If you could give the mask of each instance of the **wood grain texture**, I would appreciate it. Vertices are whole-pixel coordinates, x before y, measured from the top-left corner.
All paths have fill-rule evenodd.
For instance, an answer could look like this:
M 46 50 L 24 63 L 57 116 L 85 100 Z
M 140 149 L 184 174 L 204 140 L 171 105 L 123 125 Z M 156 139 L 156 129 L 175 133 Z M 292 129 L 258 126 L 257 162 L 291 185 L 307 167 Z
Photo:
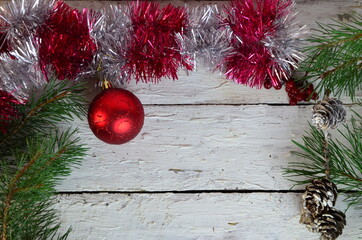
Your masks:
M 233 83 L 220 74 L 202 70 L 188 74 L 181 71 L 179 81 L 164 79 L 158 84 L 131 83 L 123 86 L 137 95 L 145 106 L 145 124 L 140 134 L 131 142 L 117 146 L 104 144 L 95 138 L 89 129 L 86 121 L 76 121 L 71 124 L 79 129 L 79 136 L 90 148 L 87 156 L 82 165 L 58 186 L 59 193 L 56 208 L 60 210 L 63 229 L 72 226 L 74 230 L 68 240 L 297 240 L 317 240 L 319 235 L 310 233 L 299 223 L 300 193 L 288 192 L 292 184 L 282 176 L 282 169 L 292 160 L 305 161 L 291 156 L 289 151 L 297 149 L 290 140 L 298 140 L 308 127 L 311 105 L 287 106 L 288 100 L 285 90 L 258 90 Z M 332 18 L 346 21 L 353 11 L 361 12 L 362 0 L 297 0 L 296 10 L 300 13 L 297 17 L 300 26 L 307 25 L 307 29 L 318 27 L 315 22 L 331 23 Z M 347 212 L 347 226 L 339 240 L 354 240 L 361 236 L 361 212 L 350 208 Z M 125 4 L 127 1 L 67 1 L 72 7 L 100 9 L 111 4 Z M 169 3 L 179 6 L 193 6 L 211 4 L 224 5 L 226 1 L 160 1 L 163 6 Z M 191 194 L 192 191 L 219 191 L 242 189 L 245 193 L 220 192 Z M 337 207 L 342 210 L 347 209 L 340 196 Z M 90 99 L 95 95 L 94 86 L 89 84 Z M 354 105 L 351 108 L 361 113 L 362 108 Z M 344 103 L 352 103 L 348 98 L 343 98 Z M 187 191 L 191 193 L 174 193 Z M 358 96 L 362 100 L 362 92 Z M 137 194 L 130 192 L 146 192 Z
M 117 146 L 106 145 L 95 139 L 88 129 L 86 122 L 75 123 L 80 129 L 80 136 L 90 147 L 89 154 L 82 167 L 74 171 L 57 189 L 74 193 L 59 196 L 59 207 L 65 227 L 71 226 L 75 229 L 71 239 L 108 240 L 139 240 L 225 240 L 230 239 L 255 240 L 307 240 L 318 239 L 318 235 L 309 233 L 304 226 L 298 224 L 301 199 L 299 193 L 212 193 L 192 194 L 154 193 L 150 192 L 174 191 L 239 189 L 251 191 L 259 190 L 268 191 L 289 189 L 292 185 L 282 175 L 282 170 L 293 158 L 289 152 L 296 149 L 290 139 L 300 139 L 310 117 L 310 106 L 289 107 L 277 105 L 289 103 L 285 90 L 258 90 L 234 84 L 218 73 L 207 72 L 202 70 L 188 75 L 180 70 L 180 79 L 176 81 L 165 79 L 156 85 L 131 83 L 123 86 L 137 95 L 145 105 L 146 118 L 143 130 L 135 140 L 125 145 Z M 361 1 L 297 1 L 298 20 L 309 29 L 316 27 L 315 21 L 330 23 L 332 18 L 343 20 L 353 11 L 360 11 Z M 348 224 L 340 240 L 352 240 L 361 235 L 360 224 L 361 212 L 351 210 L 347 212 Z M 71 1 L 71 6 L 101 8 L 115 2 L 91 2 Z M 216 4 L 220 6 L 226 3 L 207 1 L 187 2 L 189 6 Z M 85 191 L 110 191 L 116 194 L 74 194 Z M 120 194 L 116 192 L 149 191 L 144 194 Z M 343 210 L 347 207 L 339 198 L 338 208 Z M 174 5 L 184 6 L 185 1 L 172 1 Z M 361 112 L 361 108 L 354 106 L 355 110 Z M 343 102 L 350 103 L 349 99 L 344 98 Z M 163 6 L 170 1 L 161 1 Z
M 82 166 L 78 169 L 74 170 L 59 188 L 60 191 L 166 191 L 232 189 L 275 190 L 289 190 L 292 184 L 282 176 L 282 168 L 287 166 L 289 161 L 295 160 L 295 156 L 290 156 L 290 150 L 296 150 L 290 139 L 299 139 L 307 128 L 309 119 L 311 115 L 310 106 L 300 106 L 236 105 L 183 105 L 181 106 L 145 106 L 146 117 L 144 127 L 139 135 L 132 141 L 123 145 L 109 145 L 97 140 L 89 130 L 86 121 L 76 123 L 80 129 L 79 135 L 90 148 L 89 153 Z M 362 108 L 353 106 L 354 110 L 362 112 Z
M 299 209 L 301 202 L 300 194 L 291 193 L 285 194 L 275 193 L 271 194 L 265 193 L 238 194 L 204 193 L 200 194 L 102 194 L 64 195 L 60 196 L 57 207 L 61 212 L 64 226 L 70 226 L 74 228 L 71 239 L 94 240 L 217 240 L 319 240 L 318 234 L 310 233 L 304 226 L 299 224 Z M 351 210 L 347 212 L 347 224 L 343 235 L 337 240 L 356 240 L 360 235 L 361 212 Z M 337 203 L 338 208 L 344 209 L 346 205 L 340 199 Z

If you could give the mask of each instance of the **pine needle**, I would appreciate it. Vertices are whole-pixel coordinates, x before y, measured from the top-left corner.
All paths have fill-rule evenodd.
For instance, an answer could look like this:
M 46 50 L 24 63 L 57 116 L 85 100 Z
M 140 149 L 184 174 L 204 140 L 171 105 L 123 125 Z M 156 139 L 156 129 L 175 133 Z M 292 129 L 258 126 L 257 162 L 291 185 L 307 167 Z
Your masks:
M 319 28 L 315 32 L 308 40 L 313 45 L 306 48 L 307 59 L 301 65 L 300 70 L 307 73 L 306 77 L 307 81 L 316 83 L 316 90 L 321 96 L 327 89 L 331 90 L 335 97 L 340 97 L 343 92 L 354 101 L 357 91 L 362 89 L 362 15 L 355 13 L 349 23 L 345 23 L 336 21 L 332 24 L 325 25 L 323 24 L 318 24 Z
M 355 111 L 350 124 L 344 124 L 342 128 L 338 130 L 341 136 L 341 140 L 335 139 L 330 139 L 329 143 L 330 165 L 330 179 L 339 186 L 339 192 L 355 192 L 348 198 L 350 205 L 358 205 L 362 207 L 362 120 L 362 116 Z M 302 143 L 293 142 L 299 147 L 300 151 L 291 152 L 294 155 L 303 158 L 303 162 L 291 162 L 284 172 L 285 176 L 297 185 L 301 185 L 312 181 L 313 179 L 323 177 L 325 173 L 325 168 L 323 156 L 323 150 L 324 136 L 323 132 L 318 130 L 310 125 L 310 130 L 302 138 Z
M 23 118 L 13 121 L 7 133 L 0 136 L 0 228 L 0 240 L 7 240 L 13 239 L 20 240 L 28 239 L 43 240 L 54 239 L 63 240 L 68 237 L 70 230 L 63 234 L 58 233 L 60 226 L 58 214 L 53 208 L 55 201 L 54 195 L 56 191 L 55 187 L 63 177 L 68 176 L 72 168 L 80 164 L 82 158 L 85 154 L 86 148 L 79 143 L 80 139 L 75 137 L 77 130 L 69 128 L 62 132 L 56 127 L 59 123 L 72 120 L 76 117 L 80 117 L 84 111 L 84 100 L 81 94 L 83 87 L 79 85 L 69 86 L 66 81 L 58 82 L 51 80 L 39 97 L 33 96 L 25 106 L 20 107 L 19 111 L 23 114 Z

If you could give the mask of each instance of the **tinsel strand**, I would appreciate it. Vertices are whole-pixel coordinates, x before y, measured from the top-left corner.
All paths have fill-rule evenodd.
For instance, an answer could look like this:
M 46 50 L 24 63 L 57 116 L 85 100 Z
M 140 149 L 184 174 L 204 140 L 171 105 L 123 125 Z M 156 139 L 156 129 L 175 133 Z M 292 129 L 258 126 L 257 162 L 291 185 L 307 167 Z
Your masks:
M 98 50 L 94 57 L 89 70 L 89 76 L 98 76 L 99 80 L 107 79 L 111 81 L 114 86 L 119 86 L 130 78 L 124 68 L 127 62 L 126 55 L 131 38 L 130 32 L 132 27 L 132 23 L 128 12 L 129 8 L 118 6 L 110 6 L 107 8 L 103 9 L 96 13 L 92 11 L 88 12 L 93 15 L 87 18 L 94 20 L 89 23 L 91 37 L 96 40 Z
M 205 66 L 207 70 L 213 71 L 221 65 L 225 57 L 232 49 L 229 43 L 231 36 L 231 30 L 222 26 L 221 13 L 216 5 L 211 6 L 197 7 L 188 10 L 189 22 L 189 27 L 184 35 L 178 34 L 177 37 L 180 42 L 182 55 L 191 56 L 195 70 Z
M 265 81 L 270 81 L 271 85 L 276 88 L 280 88 L 280 85 L 290 77 L 302 55 L 295 46 L 298 44 L 299 31 L 292 22 L 294 18 L 291 14 L 293 3 L 291 0 L 247 0 L 243 1 L 235 0 L 230 3 L 230 5 L 224 9 L 228 16 L 224 20 L 224 24 L 232 30 L 233 36 L 231 40 L 231 44 L 233 48 L 233 52 L 225 57 L 225 63 L 226 67 L 225 72 L 226 77 L 238 83 L 247 85 L 251 87 L 261 88 Z
M 40 68 L 46 79 L 54 73 L 60 79 L 76 79 L 95 76 L 99 79 L 110 79 L 116 86 L 132 80 L 157 83 L 162 78 L 177 79 L 180 66 L 188 71 L 203 66 L 210 70 L 220 69 L 230 80 L 253 87 L 272 86 L 277 89 L 289 78 L 302 58 L 298 45 L 300 41 L 302 33 L 295 23 L 295 14 L 291 13 L 294 5 L 292 0 L 234 0 L 220 12 L 216 6 L 208 6 L 189 9 L 168 5 L 162 8 L 156 2 L 133 2 L 125 6 L 112 6 L 98 12 L 86 9 L 80 11 L 72 8 L 62 1 L 42 0 L 15 0 L 7 5 L 6 10 L 0 12 L 1 19 L 0 28 L 1 52 L 9 55 L 0 57 L 7 69 L 11 65 L 11 72 L 1 67 L 0 74 L 5 87 L 1 89 L 13 93 L 17 99 L 26 99 L 26 90 L 16 93 L 20 89 L 28 89 L 34 83 L 43 83 L 43 78 L 33 72 Z M 26 70 L 20 70 L 20 65 L 15 67 L 13 52 L 25 46 L 23 42 L 27 37 L 35 44 L 36 52 L 33 59 L 28 59 Z M 22 72 L 31 75 L 29 83 L 23 77 L 10 84 L 10 80 Z
M 80 72 L 84 71 L 91 62 L 96 51 L 96 45 L 90 35 L 88 25 L 88 9 L 84 9 L 81 11 L 73 9 L 64 2 L 57 2 L 49 18 L 47 19 L 42 27 L 38 29 L 36 36 L 39 42 L 39 57 L 42 70 L 44 74 L 48 77 L 50 71 L 48 67 L 57 74 L 58 79 L 62 80 L 66 78 L 70 79 L 74 79 Z
M 0 80 L 0 89 L 7 92 L 11 93 L 18 101 L 22 102 L 28 98 L 30 93 L 33 88 L 37 88 L 47 82 L 44 76 L 41 71 L 38 60 L 38 47 L 36 42 L 34 42 L 30 37 L 19 43 L 17 48 L 8 54 L 0 54 Z
M 27 38 L 32 37 L 37 30 L 46 20 L 49 16 L 53 5 L 55 0 L 12 0 L 4 6 L 0 8 L 0 17 L 1 21 L 0 26 L 0 32 L 5 35 L 5 40 L 9 46 L 13 48 L 20 42 Z
M 0 90 L 0 129 L 4 134 L 7 133 L 7 129 L 9 125 L 12 120 L 20 117 L 20 115 L 17 109 L 16 110 L 16 105 L 20 105 L 21 103 L 17 100 L 10 94 L 4 91 Z
M 130 4 L 129 16 L 132 22 L 132 30 L 131 32 L 132 40 L 128 48 L 126 56 L 127 62 L 124 68 L 128 74 L 136 79 L 136 82 L 140 81 L 149 82 L 157 82 L 163 77 L 174 79 L 178 79 L 177 72 L 179 67 L 183 66 L 188 70 L 192 70 L 192 66 L 188 59 L 181 55 L 179 46 L 175 34 L 179 33 L 184 35 L 184 29 L 188 26 L 186 8 L 176 7 L 169 5 L 161 9 L 158 3 L 152 2 L 134 2 Z

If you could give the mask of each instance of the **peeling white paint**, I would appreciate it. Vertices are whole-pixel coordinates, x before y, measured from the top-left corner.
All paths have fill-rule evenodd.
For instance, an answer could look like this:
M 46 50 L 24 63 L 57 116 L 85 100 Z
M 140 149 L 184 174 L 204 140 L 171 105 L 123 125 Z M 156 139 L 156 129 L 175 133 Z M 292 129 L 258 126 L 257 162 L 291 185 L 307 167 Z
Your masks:
M 79 127 L 81 140 L 90 146 L 89 153 L 82 166 L 77 169 L 57 188 L 61 191 L 72 191 L 71 195 L 61 194 L 56 208 L 60 210 L 64 230 L 72 225 L 73 231 L 69 240 L 265 240 L 317 240 L 319 235 L 310 233 L 299 223 L 300 193 L 248 193 L 146 194 L 81 194 L 82 191 L 96 192 L 101 191 L 171 191 L 240 189 L 249 190 L 288 190 L 292 184 L 282 177 L 282 169 L 291 160 L 290 151 L 296 149 L 290 139 L 299 139 L 308 124 L 310 106 L 293 107 L 287 106 L 271 106 L 266 104 L 288 104 L 287 95 L 284 90 L 258 90 L 235 84 L 217 73 L 211 73 L 202 70 L 188 75 L 180 71 L 180 80 L 174 81 L 165 79 L 158 84 L 130 83 L 124 87 L 135 93 L 145 105 L 146 118 L 144 127 L 139 135 L 129 143 L 118 146 L 104 144 L 96 139 L 88 128 L 86 121 L 77 121 L 72 124 Z M 298 19 L 301 27 L 306 24 L 308 29 L 316 27 L 315 21 L 329 23 L 331 18 L 344 18 L 353 11 L 361 11 L 362 1 L 350 0 L 321 1 L 309 0 L 297 0 Z M 354 240 L 361 236 L 361 212 L 350 209 L 347 213 L 347 226 L 339 240 Z M 86 7 L 96 9 L 123 1 L 67 1 L 70 5 L 80 8 Z M 210 1 L 187 1 L 189 6 L 212 4 L 222 5 L 226 2 Z M 163 5 L 171 2 L 175 5 L 183 6 L 185 1 L 162 1 Z M 344 210 L 346 206 L 339 197 L 338 208 Z M 343 98 L 344 103 L 350 103 L 349 99 Z M 353 107 L 361 113 L 361 108 Z M 362 92 L 357 96 L 362 99 Z
M 299 207 L 301 203 L 301 194 L 291 193 L 286 194 L 276 193 L 252 193 L 248 194 L 234 193 L 225 194 L 219 193 L 185 194 L 169 194 L 133 194 L 129 196 L 125 194 L 99 194 L 65 195 L 60 196 L 57 207 L 62 213 L 61 218 L 65 226 L 70 226 L 74 228 L 71 239 L 104 240 L 116 239 L 179 240 L 192 240 L 196 239 L 209 240 L 223 240 L 227 239 L 244 240 L 268 240 L 272 239 L 283 240 L 319 240 L 318 234 L 309 233 L 305 226 L 299 224 Z M 360 235 L 360 212 L 351 210 L 346 213 L 348 223 L 340 240 L 356 240 Z M 346 209 L 346 204 L 339 200 L 336 205 L 339 209 Z

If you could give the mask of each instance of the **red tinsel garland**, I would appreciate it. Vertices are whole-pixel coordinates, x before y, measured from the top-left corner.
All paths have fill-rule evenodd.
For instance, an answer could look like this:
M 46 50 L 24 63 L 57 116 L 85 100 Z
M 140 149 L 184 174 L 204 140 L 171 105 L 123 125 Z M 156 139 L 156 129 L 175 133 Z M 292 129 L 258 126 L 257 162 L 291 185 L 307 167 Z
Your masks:
M 177 73 L 180 66 L 191 71 L 196 63 L 196 59 L 190 59 L 200 53 L 200 59 L 206 56 L 210 59 L 217 60 L 214 65 L 219 67 L 228 78 L 238 83 L 258 88 L 262 87 L 280 89 L 283 83 L 289 79 L 303 57 L 298 48 L 300 33 L 294 22 L 292 13 L 293 0 L 234 0 L 223 9 L 226 15 L 210 8 L 198 12 L 199 16 L 185 8 L 168 5 L 162 8 L 156 2 L 133 2 L 124 7 L 116 7 L 96 12 L 86 9 L 79 11 L 60 1 L 48 4 L 34 0 L 26 0 L 32 14 L 25 15 L 27 9 L 20 11 L 17 5 L 9 6 L 8 14 L 2 13 L 4 21 L 0 21 L 0 53 L 11 51 L 19 49 L 21 53 L 32 59 L 26 59 L 26 63 L 33 64 L 39 70 L 38 63 L 46 78 L 54 72 L 58 79 L 72 79 L 89 74 L 96 75 L 102 78 L 113 78 L 120 76 L 121 82 L 132 80 L 157 83 L 163 77 L 177 79 Z M 19 44 L 23 39 L 16 34 L 12 34 L 16 41 L 6 40 L 9 36 L 7 25 L 12 26 L 12 33 L 20 33 L 35 19 L 37 23 L 26 33 L 31 42 L 35 38 L 38 44 L 31 46 Z M 16 73 L 5 71 L 4 83 L 17 79 Z M 303 97 L 294 90 L 290 95 L 294 102 Z M 43 74 L 27 80 L 38 83 L 43 81 Z M 16 21 L 23 16 L 32 16 L 23 21 Z M 4 65 L 10 60 L 3 58 Z M 13 95 L 20 99 L 18 94 L 14 91 Z
M 96 45 L 90 35 L 87 20 L 88 9 L 84 9 L 82 12 L 71 8 L 66 3 L 59 1 L 56 4 L 50 16 L 42 27 L 37 32 L 37 37 L 39 40 L 39 57 L 42 70 L 47 76 L 47 66 L 50 65 L 55 72 L 58 78 L 62 80 L 66 78 L 73 79 L 83 70 L 85 66 L 91 62 L 96 49 Z
M 2 32 L 0 32 L 0 53 L 4 53 L 9 52 L 9 48 L 7 40 L 5 39 L 6 35 L 6 33 Z
M 22 104 L 17 100 L 10 94 L 4 91 L 0 90 L 0 131 L 1 131 L 6 134 L 8 126 L 11 120 L 15 119 L 19 117 L 19 113 L 16 108 L 15 105 L 17 105 Z
M 270 84 L 276 88 L 280 88 L 281 82 L 287 75 L 284 70 L 277 62 L 273 60 L 272 54 L 264 45 L 263 40 L 268 36 L 274 36 L 277 24 L 280 19 L 289 13 L 288 8 L 292 3 L 290 0 L 246 0 L 242 1 L 234 0 L 230 4 L 225 10 L 228 15 L 224 22 L 230 27 L 233 32 L 233 37 L 230 44 L 234 47 L 234 52 L 225 58 L 225 64 L 226 68 L 225 75 L 230 79 L 238 83 L 247 85 L 253 87 L 261 88 L 265 80 L 269 78 Z
M 182 66 L 188 70 L 192 70 L 192 66 L 185 57 L 181 55 L 180 50 L 175 35 L 177 33 L 182 34 L 187 25 L 187 16 L 186 9 L 169 5 L 161 9 L 159 8 L 159 4 L 154 2 L 134 2 L 130 4 L 130 17 L 133 25 L 133 29 L 131 33 L 131 39 L 126 56 L 127 62 L 124 68 L 130 77 L 134 77 L 137 82 L 141 80 L 145 82 L 158 82 L 163 77 L 177 79 L 177 72 L 179 67 Z
M 0 54 L 2 53 L 6 53 L 10 51 L 11 49 L 9 45 L 8 40 L 6 38 L 7 33 L 6 32 L 5 27 L 6 29 L 6 24 L 2 21 L 0 19 Z

